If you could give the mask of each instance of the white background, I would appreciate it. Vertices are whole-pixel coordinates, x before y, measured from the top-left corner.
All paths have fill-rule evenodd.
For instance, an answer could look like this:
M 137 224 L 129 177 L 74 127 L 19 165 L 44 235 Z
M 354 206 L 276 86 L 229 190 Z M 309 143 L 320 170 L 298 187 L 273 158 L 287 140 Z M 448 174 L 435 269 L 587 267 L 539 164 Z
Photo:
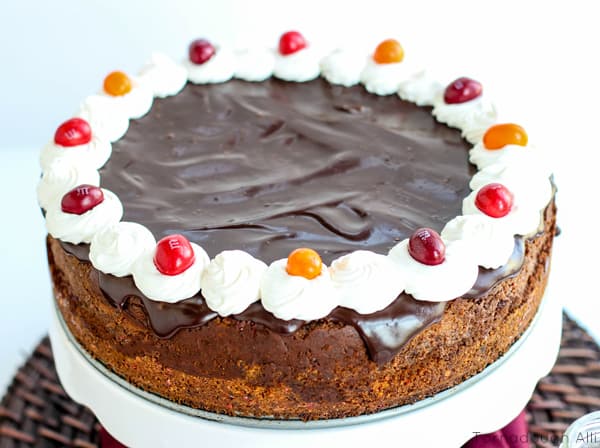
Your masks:
M 597 223 L 600 192 L 598 184 L 600 72 L 598 64 L 600 33 L 592 1 L 531 2 L 506 0 L 500 2 L 428 1 L 252 1 L 72 0 L 0 2 L 0 306 L 0 394 L 17 367 L 47 330 L 50 290 L 44 247 L 44 224 L 36 204 L 35 187 L 39 173 L 37 150 L 52 137 L 55 127 L 70 116 L 84 97 L 98 89 L 104 76 L 115 68 L 135 72 L 153 50 L 162 50 L 176 58 L 183 58 L 189 40 L 203 36 L 232 45 L 275 44 L 281 31 L 296 28 L 312 39 L 330 44 L 372 44 L 388 37 L 398 37 L 408 53 L 418 54 L 445 82 L 464 74 L 483 81 L 485 91 L 495 98 L 504 120 L 523 123 L 532 139 L 555 161 L 561 235 L 556 241 L 551 292 L 561 295 L 569 310 L 600 339 L 600 297 L 596 284 L 600 248 Z

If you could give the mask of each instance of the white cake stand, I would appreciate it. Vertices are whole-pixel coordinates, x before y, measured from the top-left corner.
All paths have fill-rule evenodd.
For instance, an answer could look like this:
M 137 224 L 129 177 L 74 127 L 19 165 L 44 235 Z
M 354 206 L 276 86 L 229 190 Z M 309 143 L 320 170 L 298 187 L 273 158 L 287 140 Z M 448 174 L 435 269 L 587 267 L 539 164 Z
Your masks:
M 395 440 L 395 446 L 409 447 L 428 446 L 459 447 L 477 433 L 493 432 L 506 425 L 525 407 L 538 381 L 550 371 L 555 362 L 560 345 L 562 324 L 562 305 L 548 290 L 533 324 L 507 354 L 479 374 L 460 385 L 414 405 L 404 406 L 369 416 L 313 422 L 264 420 L 222 416 L 176 405 L 135 388 L 109 372 L 100 364 L 92 360 L 74 340 L 55 309 L 50 331 L 50 337 L 59 378 L 70 397 L 91 409 L 108 432 L 125 445 L 136 448 L 219 446 L 230 447 L 283 447 L 288 448 L 313 446 L 334 447 L 364 447 L 382 440 Z

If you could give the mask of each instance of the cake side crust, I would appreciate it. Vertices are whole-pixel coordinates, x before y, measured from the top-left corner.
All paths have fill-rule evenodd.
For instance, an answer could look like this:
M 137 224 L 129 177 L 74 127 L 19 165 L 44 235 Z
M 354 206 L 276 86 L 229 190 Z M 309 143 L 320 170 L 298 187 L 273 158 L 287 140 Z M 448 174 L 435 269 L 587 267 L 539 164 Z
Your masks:
M 182 330 L 169 339 L 161 339 L 147 326 L 144 309 L 130 300 L 128 313 L 113 307 L 105 298 L 98 285 L 97 272 L 90 265 L 66 253 L 55 239 L 48 237 L 48 254 L 56 301 L 69 330 L 87 351 L 111 370 L 136 386 L 176 402 L 213 412 L 234 415 L 285 418 L 318 419 L 337 418 L 365 414 L 417 401 L 453 386 L 476 374 L 504 354 L 529 325 L 539 306 L 547 280 L 552 242 L 555 230 L 555 207 L 553 203 L 545 211 L 544 231 L 526 242 L 525 260 L 519 273 L 498 283 L 488 293 L 477 299 L 459 299 L 449 302 L 441 320 L 412 338 L 389 363 L 379 366 L 369 359 L 364 343 L 353 327 L 324 319 L 306 324 L 300 330 L 288 335 L 275 333 L 256 323 L 217 317 L 204 326 Z

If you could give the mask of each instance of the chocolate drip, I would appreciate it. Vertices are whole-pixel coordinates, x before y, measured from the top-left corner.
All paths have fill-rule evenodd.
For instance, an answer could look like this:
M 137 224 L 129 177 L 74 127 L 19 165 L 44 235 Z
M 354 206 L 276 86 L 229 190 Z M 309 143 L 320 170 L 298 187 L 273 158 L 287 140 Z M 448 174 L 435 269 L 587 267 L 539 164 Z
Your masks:
M 411 338 L 424 329 L 441 318 L 445 308 L 445 302 L 434 303 L 418 301 L 408 295 L 403 293 L 391 304 L 383 310 L 367 315 L 362 315 L 352 309 L 338 307 L 328 316 L 333 320 L 352 325 L 364 340 L 372 359 L 379 364 L 385 363 L 392 359 L 398 352 Z
M 89 256 L 89 244 L 84 244 L 84 243 L 76 245 L 70 243 L 64 242 L 59 240 L 63 250 L 79 259 L 80 261 L 84 261 L 88 262 L 90 261 Z
M 246 310 L 239 314 L 232 316 L 236 319 L 242 321 L 246 320 L 263 325 L 272 331 L 282 334 L 290 334 L 298 330 L 305 322 L 301 320 L 295 319 L 287 321 L 277 318 L 272 314 L 266 310 L 264 308 L 260 302 L 255 302 L 249 306 Z
M 409 340 L 423 330 L 440 319 L 445 309 L 445 302 L 438 303 L 418 301 L 403 292 L 392 304 L 382 310 L 368 315 L 362 315 L 351 309 L 339 307 L 333 310 L 327 318 L 344 324 L 353 326 L 363 339 L 371 357 L 376 362 L 380 364 L 390 361 Z M 98 276 L 98 284 L 107 300 L 114 306 L 120 308 L 135 319 L 141 320 L 135 304 L 140 303 L 142 312 L 145 318 L 142 323 L 147 325 L 161 338 L 173 337 L 180 329 L 200 327 L 218 316 L 209 309 L 200 293 L 193 297 L 177 303 L 168 303 L 154 301 L 144 296 L 135 285 L 131 276 L 121 278 L 99 272 L 93 269 L 92 276 Z M 515 236 L 515 248 L 507 264 L 497 269 L 480 269 L 475 286 L 463 297 L 468 298 L 477 298 L 488 292 L 497 282 L 517 274 L 523 263 L 525 238 Z M 250 321 L 264 326 L 274 332 L 282 334 L 294 333 L 304 325 L 304 321 L 295 319 L 288 321 L 278 319 L 265 309 L 260 302 L 254 302 L 243 312 L 232 317 L 241 321 Z M 65 243 L 61 243 L 65 250 L 83 254 L 87 259 L 86 245 L 75 246 Z
M 154 301 L 146 297 L 138 290 L 130 276 L 121 278 L 110 275 L 99 273 L 98 283 L 106 298 L 115 306 L 130 313 L 134 318 L 138 318 L 129 306 L 131 301 L 138 300 L 143 304 L 143 310 L 147 318 L 147 322 L 156 334 L 162 338 L 169 338 L 181 329 L 198 327 L 204 325 L 218 315 L 208 308 L 200 294 L 175 304 Z
M 340 307 L 336 308 L 328 317 L 332 320 L 353 326 L 364 340 L 371 357 L 376 363 L 384 363 L 390 360 L 401 348 L 409 340 L 420 331 L 441 318 L 445 307 L 445 303 L 420 302 L 405 294 L 401 294 L 393 303 L 383 310 L 367 315 L 362 315 L 353 310 Z M 130 276 L 121 278 L 92 270 L 92 276 L 98 275 L 98 284 L 106 299 L 114 306 L 121 309 L 135 319 L 140 320 L 134 304 L 141 302 L 146 324 L 152 328 L 156 335 L 162 338 L 173 337 L 180 329 L 200 327 L 218 316 L 207 307 L 200 293 L 189 299 L 174 304 L 154 301 L 146 297 L 138 290 Z M 243 312 L 233 316 L 236 320 L 253 322 L 264 326 L 270 330 L 282 334 L 292 334 L 304 325 L 304 321 L 295 319 L 287 321 L 276 318 L 264 308 L 260 302 L 255 302 Z
M 496 269 L 487 269 L 480 267 L 478 276 L 476 282 L 471 289 L 462 297 L 469 298 L 478 298 L 485 294 L 501 280 L 514 276 L 519 272 L 524 260 L 525 246 L 525 238 L 516 235 L 515 240 L 515 247 L 511 256 L 506 264 Z

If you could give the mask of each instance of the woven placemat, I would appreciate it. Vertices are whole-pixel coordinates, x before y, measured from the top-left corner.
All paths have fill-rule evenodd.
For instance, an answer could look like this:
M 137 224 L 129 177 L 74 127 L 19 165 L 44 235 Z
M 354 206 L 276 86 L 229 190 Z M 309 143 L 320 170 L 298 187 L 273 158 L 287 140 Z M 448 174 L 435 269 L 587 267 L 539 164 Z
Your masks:
M 94 415 L 86 408 L 75 403 L 67 396 L 58 379 L 48 338 L 45 338 L 38 346 L 25 364 L 19 369 L 0 404 L 0 448 L 51 448 L 64 447 L 97 448 L 100 427 Z
M 46 337 L 39 345 L 24 366 L 20 368 L 0 405 L 0 448 L 52 448 L 61 447 L 94 448 L 98 446 L 100 426 L 90 411 L 70 400 L 59 383 L 55 369 L 49 342 Z M 600 348 L 586 332 L 565 315 L 561 349 L 558 361 L 551 374 L 540 381 L 527 408 L 530 433 L 529 438 L 531 446 L 537 448 L 556 447 L 563 433 L 571 422 L 582 415 L 600 408 Z

